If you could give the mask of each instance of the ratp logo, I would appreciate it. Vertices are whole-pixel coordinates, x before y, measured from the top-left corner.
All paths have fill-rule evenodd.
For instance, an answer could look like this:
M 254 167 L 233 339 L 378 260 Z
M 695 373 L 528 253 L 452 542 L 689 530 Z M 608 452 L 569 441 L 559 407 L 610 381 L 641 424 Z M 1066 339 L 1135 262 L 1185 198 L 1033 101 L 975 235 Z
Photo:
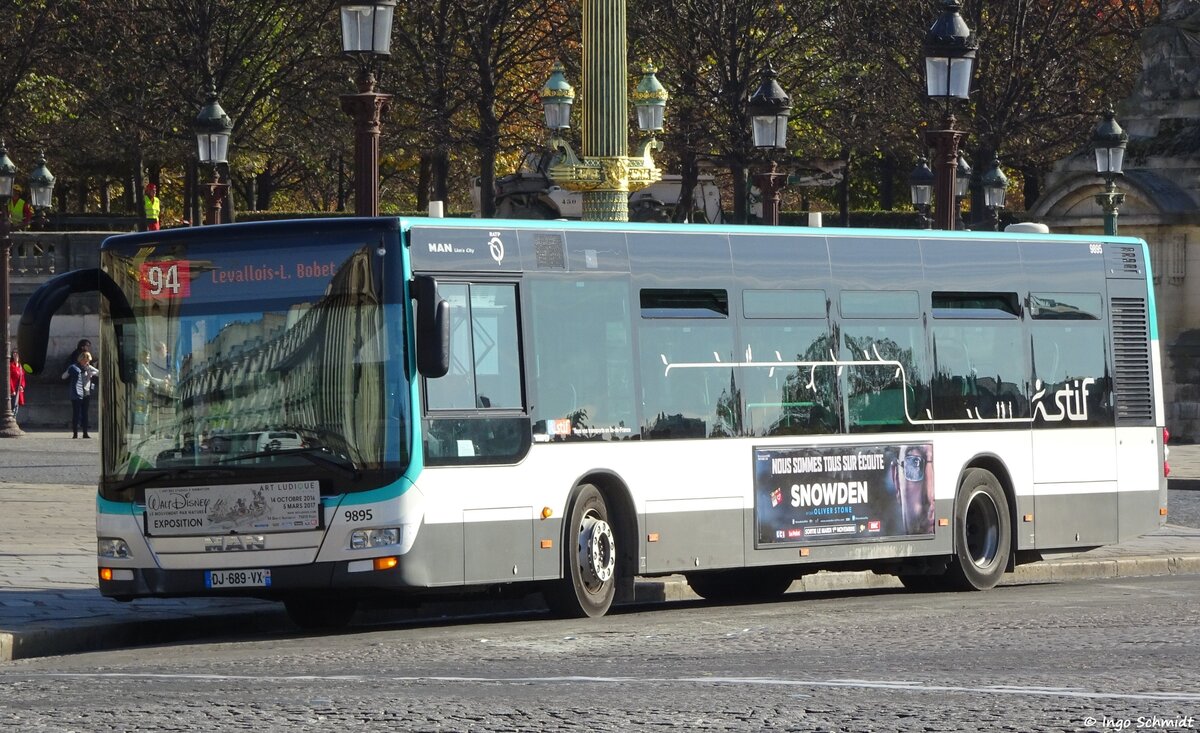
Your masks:
M 496 262 L 499 267 L 502 263 L 505 253 L 504 246 L 499 232 L 491 232 L 488 244 L 489 249 L 492 259 Z

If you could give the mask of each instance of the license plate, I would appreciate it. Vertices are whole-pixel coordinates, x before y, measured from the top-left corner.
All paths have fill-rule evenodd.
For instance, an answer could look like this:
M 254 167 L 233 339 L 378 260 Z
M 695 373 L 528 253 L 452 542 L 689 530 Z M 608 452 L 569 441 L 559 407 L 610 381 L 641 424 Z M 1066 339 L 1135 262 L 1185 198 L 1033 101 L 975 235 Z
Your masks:
M 238 570 L 221 570 L 205 571 L 205 583 L 207 588 L 212 589 L 247 587 L 271 587 L 271 569 L 240 569 Z

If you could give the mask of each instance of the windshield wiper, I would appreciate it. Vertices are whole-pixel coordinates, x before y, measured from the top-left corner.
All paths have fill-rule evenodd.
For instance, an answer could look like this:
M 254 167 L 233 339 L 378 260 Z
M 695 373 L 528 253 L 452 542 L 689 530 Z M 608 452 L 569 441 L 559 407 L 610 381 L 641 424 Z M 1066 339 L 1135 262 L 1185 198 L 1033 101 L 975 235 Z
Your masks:
M 295 456 L 303 458 L 315 464 L 331 466 L 341 470 L 356 479 L 360 478 L 360 471 L 354 463 L 345 457 L 338 456 L 341 460 L 335 459 L 333 453 L 324 448 L 314 447 L 297 448 L 261 451 L 236 455 L 217 461 L 216 464 L 222 464 L 265 457 L 288 456 Z
M 140 476 L 136 475 L 123 485 L 119 486 L 119 490 L 128 490 L 159 479 L 177 479 L 193 475 L 202 476 L 206 478 L 228 477 L 236 475 L 236 472 L 229 469 L 217 469 L 210 467 L 179 467 L 168 469 L 147 469 L 148 474 Z

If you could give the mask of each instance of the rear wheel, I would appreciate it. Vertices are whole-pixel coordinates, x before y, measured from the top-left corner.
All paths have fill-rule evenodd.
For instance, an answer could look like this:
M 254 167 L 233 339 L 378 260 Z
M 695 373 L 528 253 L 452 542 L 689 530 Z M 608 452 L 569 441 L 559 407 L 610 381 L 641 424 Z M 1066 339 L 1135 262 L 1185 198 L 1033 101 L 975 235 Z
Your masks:
M 564 577 L 552 583 L 543 593 L 548 606 L 558 615 L 573 618 L 604 616 L 610 608 L 615 595 L 617 572 L 617 552 L 616 537 L 611 525 L 607 505 L 603 496 L 595 486 L 586 484 L 579 487 L 572 502 L 568 517 L 566 541 L 564 548 Z
M 686 578 L 689 585 L 696 594 L 707 600 L 723 602 L 749 600 L 758 601 L 775 599 L 784 594 L 791 585 L 794 579 L 791 573 L 784 572 L 777 568 L 743 568 L 686 574 Z
M 988 471 L 976 468 L 967 471 L 960 482 L 955 503 L 955 542 L 956 556 L 946 577 L 952 587 L 962 590 L 985 590 L 994 587 L 1000 580 L 1006 570 L 1011 552 L 1011 518 L 1006 497 L 997 479 Z
M 284 601 L 285 608 L 290 619 L 299 627 L 306 630 L 327 630 L 343 628 L 348 624 L 356 611 L 358 603 L 356 599 L 330 598 L 303 596 L 305 597 L 290 598 Z

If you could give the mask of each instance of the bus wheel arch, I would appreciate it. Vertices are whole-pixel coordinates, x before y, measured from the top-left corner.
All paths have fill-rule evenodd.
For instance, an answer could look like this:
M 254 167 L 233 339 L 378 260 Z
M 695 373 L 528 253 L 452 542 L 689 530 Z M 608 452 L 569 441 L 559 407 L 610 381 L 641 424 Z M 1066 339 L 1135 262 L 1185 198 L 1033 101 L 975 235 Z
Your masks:
M 985 590 L 995 586 L 1012 563 L 1013 551 L 1013 513 L 1010 503 L 1010 493 L 995 474 L 986 468 L 969 465 L 960 476 L 953 510 L 954 556 L 946 576 L 949 586 L 959 590 Z
M 1017 519 L 1019 515 L 1017 508 L 1014 484 L 1011 475 L 1003 461 L 995 455 L 989 454 L 984 454 L 975 457 L 964 467 L 963 471 L 973 468 L 982 469 L 992 474 L 999 483 L 1006 500 L 1010 522 L 1009 556 L 1006 563 L 1006 572 L 1012 572 L 1016 565 L 1018 534 L 1019 529 Z
M 564 514 L 561 559 L 563 565 L 561 578 L 547 584 L 543 594 L 549 608 L 559 616 L 578 618 L 603 616 L 610 609 L 620 583 L 633 580 L 629 560 L 631 547 L 636 558 L 636 534 L 629 529 L 629 507 L 633 506 L 626 489 L 604 479 L 603 474 L 584 477 L 572 490 Z

